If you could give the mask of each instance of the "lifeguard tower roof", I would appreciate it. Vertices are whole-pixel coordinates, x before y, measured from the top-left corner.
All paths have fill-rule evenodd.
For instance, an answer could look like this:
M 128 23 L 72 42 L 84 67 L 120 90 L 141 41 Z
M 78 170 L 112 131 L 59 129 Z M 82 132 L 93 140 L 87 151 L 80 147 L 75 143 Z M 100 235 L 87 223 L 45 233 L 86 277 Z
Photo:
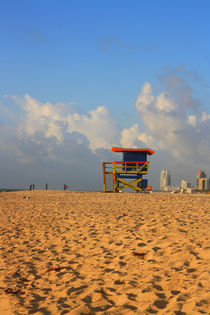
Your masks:
M 144 152 L 149 155 L 155 154 L 153 153 L 155 152 L 149 149 L 143 149 L 135 148 L 137 149 L 131 148 L 123 148 L 113 147 L 112 146 L 111 151 L 116 152 L 123 152 L 121 153 L 128 152 L 136 152 L 136 153 L 140 152 Z
M 142 161 L 146 162 L 147 160 L 147 155 L 151 155 L 155 152 L 149 149 L 128 148 L 122 148 L 112 147 L 111 151 L 116 152 L 121 152 L 123 155 L 123 161 Z

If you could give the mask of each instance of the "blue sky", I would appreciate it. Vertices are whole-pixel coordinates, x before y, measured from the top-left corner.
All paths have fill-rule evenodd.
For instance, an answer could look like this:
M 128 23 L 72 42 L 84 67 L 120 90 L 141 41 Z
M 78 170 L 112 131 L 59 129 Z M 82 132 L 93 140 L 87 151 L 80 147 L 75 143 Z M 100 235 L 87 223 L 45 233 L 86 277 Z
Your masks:
M 52 103 L 70 104 L 71 111 L 86 115 L 100 106 L 104 106 L 109 112 L 109 117 L 113 118 L 120 131 L 137 123 L 140 131 L 149 128 L 141 116 L 141 110 L 136 110 L 136 102 L 137 96 L 145 82 L 149 82 L 153 89 L 153 94 L 157 95 L 165 89 L 173 94 L 167 85 L 171 76 L 175 75 L 184 81 L 191 90 L 191 97 L 197 99 L 197 109 L 195 115 L 204 111 L 209 113 L 210 77 L 209 65 L 210 61 L 210 2 L 206 0 L 149 1 L 97 0 L 41 1 L 8 1 L 1 1 L 0 35 L 1 39 L 0 62 L 1 69 L 0 74 L 1 87 L 0 92 L 0 119 L 2 124 L 8 126 L 22 126 L 25 113 L 21 101 L 14 101 L 14 95 L 20 99 L 27 94 L 41 104 Z M 85 133 L 78 128 L 73 129 L 69 127 L 71 132 L 78 132 L 90 139 Z M 192 111 L 186 106 L 186 113 Z

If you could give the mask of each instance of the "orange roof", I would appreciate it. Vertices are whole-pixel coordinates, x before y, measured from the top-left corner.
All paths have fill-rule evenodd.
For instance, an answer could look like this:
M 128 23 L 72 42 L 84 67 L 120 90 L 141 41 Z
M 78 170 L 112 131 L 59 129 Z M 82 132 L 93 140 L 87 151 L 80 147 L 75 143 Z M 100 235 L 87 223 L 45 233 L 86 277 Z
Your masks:
M 140 149 L 136 148 L 138 149 L 130 148 L 123 148 L 113 147 L 112 146 L 111 151 L 116 152 L 129 152 L 134 151 L 132 152 L 137 152 L 142 151 L 140 152 L 145 152 L 149 155 L 155 154 L 153 153 L 155 152 L 149 149 L 144 148 L 146 149 Z

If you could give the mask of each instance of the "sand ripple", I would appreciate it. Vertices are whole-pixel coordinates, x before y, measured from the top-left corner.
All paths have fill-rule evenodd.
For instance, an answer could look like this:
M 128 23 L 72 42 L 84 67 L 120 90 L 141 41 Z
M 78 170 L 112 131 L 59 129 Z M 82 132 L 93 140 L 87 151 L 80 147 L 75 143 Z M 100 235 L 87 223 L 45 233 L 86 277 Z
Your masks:
M 138 194 L 111 194 L 84 192 L 37 191 L 0 193 L 0 233 L 1 237 L 0 256 L 0 289 L 1 299 L 0 314 L 101 314 L 209 314 L 210 304 L 210 258 L 209 225 L 210 195 Z

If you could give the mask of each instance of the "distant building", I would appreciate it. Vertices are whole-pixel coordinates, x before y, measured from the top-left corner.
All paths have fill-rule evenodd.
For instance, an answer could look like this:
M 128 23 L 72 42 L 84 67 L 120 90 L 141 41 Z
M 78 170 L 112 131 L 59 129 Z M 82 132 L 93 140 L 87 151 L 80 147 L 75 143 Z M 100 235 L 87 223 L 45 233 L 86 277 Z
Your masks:
M 210 178 L 207 178 L 205 184 L 205 190 L 210 190 Z
M 168 185 L 170 186 L 164 186 L 162 189 L 162 191 L 169 192 L 176 192 L 180 191 L 180 187 L 176 186 L 172 186 Z
M 165 186 L 170 186 L 171 184 L 171 177 L 169 171 L 165 170 L 162 170 L 160 176 L 160 190 L 162 190 L 163 191 Z
M 198 182 L 198 189 L 201 190 L 205 190 L 206 184 L 207 179 L 205 178 L 200 178 Z
M 181 183 L 181 188 L 186 189 L 191 187 L 191 186 L 190 182 L 188 182 L 184 180 L 182 180 Z
M 196 185 L 199 190 L 199 180 L 205 178 L 206 178 L 206 174 L 205 171 L 199 170 L 196 176 Z

